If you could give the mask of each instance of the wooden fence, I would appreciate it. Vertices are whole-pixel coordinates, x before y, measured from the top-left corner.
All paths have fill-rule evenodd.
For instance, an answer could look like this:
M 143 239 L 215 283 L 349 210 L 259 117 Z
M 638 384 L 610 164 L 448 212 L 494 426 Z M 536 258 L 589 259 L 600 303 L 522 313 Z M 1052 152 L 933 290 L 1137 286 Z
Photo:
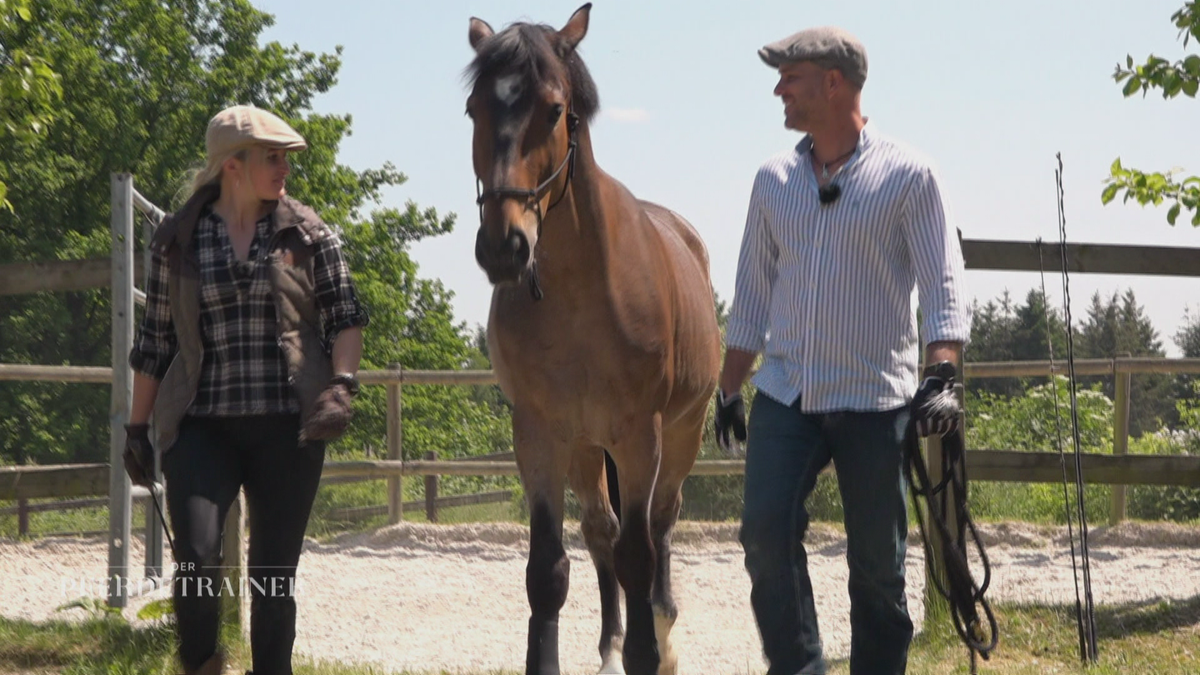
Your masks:
M 403 502 L 404 508 L 423 508 L 428 522 L 438 522 L 438 513 L 441 509 L 473 505 L 511 502 L 514 493 L 510 490 L 503 490 L 461 495 L 439 496 L 439 476 L 435 474 L 425 475 L 425 493 L 422 499 Z M 18 536 L 29 535 L 28 516 L 33 513 L 42 513 L 86 508 L 107 507 L 110 500 L 106 496 L 89 498 L 30 503 L 28 497 L 18 498 L 16 506 L 0 508 L 0 516 L 18 516 Z M 383 505 L 332 509 L 328 514 L 329 519 L 337 521 L 353 521 L 367 519 L 388 513 L 389 505 Z M 322 487 L 330 485 L 366 482 L 376 479 L 351 475 L 333 476 L 323 475 L 320 481 Z M 101 475 L 109 470 L 107 464 L 91 465 L 65 465 L 71 471 L 83 472 L 90 469 L 96 485 L 101 483 Z M 38 534 L 44 537 L 77 535 L 84 536 L 107 534 L 107 530 L 75 530 Z M 476 461 L 497 461 L 512 460 L 514 453 L 504 452 L 470 458 Z M 136 502 L 142 502 L 150 515 L 149 495 L 138 492 L 131 498 Z M 28 476 L 37 472 L 30 466 Z M 432 452 L 426 457 L 432 459 Z
M 1200 456 L 1125 456 L 1128 440 L 1129 382 L 1135 373 L 1200 373 L 1200 359 L 1136 358 L 1076 360 L 1076 375 L 1113 375 L 1118 377 L 1113 455 L 1086 453 L 1080 457 L 1084 482 L 1117 485 L 1177 485 L 1200 486 Z M 492 457 L 462 460 L 401 460 L 400 417 L 401 386 L 419 384 L 460 385 L 488 385 L 496 383 L 492 371 L 446 371 L 392 369 L 361 372 L 360 379 L 364 384 L 388 387 L 388 460 L 327 461 L 323 472 L 326 479 L 344 476 L 365 479 L 385 479 L 397 486 L 401 475 L 436 476 L 440 475 L 515 476 L 518 472 L 514 461 Z M 105 495 L 109 464 L 71 465 L 0 467 L 0 500 Z M 972 480 L 1012 482 L 1057 482 L 1063 478 L 1058 452 L 1030 452 L 1001 449 L 972 449 L 967 454 Z M 108 382 L 109 368 L 0 365 L 0 380 Z M 1066 362 L 1031 361 L 998 363 L 966 363 L 964 370 L 966 380 L 1006 377 L 1044 377 L 1065 372 Z M 700 460 L 691 475 L 734 475 L 744 472 L 743 460 Z M 397 490 L 390 493 L 388 515 L 397 523 L 404 507 Z M 1073 467 L 1068 466 L 1068 478 L 1074 478 Z
M 150 235 L 164 213 L 135 190 L 131 174 L 111 175 L 111 219 L 112 253 L 110 259 L 0 264 L 0 295 L 110 287 L 112 295 L 112 368 L 97 367 L 0 365 L 0 380 L 28 380 L 101 383 L 111 385 L 109 464 L 44 467 L 0 467 L 0 500 L 25 500 L 44 497 L 74 497 L 109 495 L 109 578 L 117 579 L 108 593 L 110 606 L 123 607 L 126 601 L 119 580 L 127 574 L 132 498 L 137 494 L 122 471 L 109 469 L 120 466 L 123 441 L 122 423 L 128 418 L 132 376 L 124 361 L 132 343 L 134 303 L 145 299 L 133 281 L 144 274 L 148 250 L 139 259 L 134 254 L 134 211 L 146 215 L 145 232 Z M 488 371 L 406 371 L 398 367 L 362 373 L 362 382 L 387 387 L 387 460 L 326 463 L 326 476 L 355 476 L 388 480 L 388 522 L 399 522 L 405 505 L 400 490 L 401 475 L 516 475 L 516 465 L 510 461 L 439 461 L 433 459 L 402 461 L 402 384 L 492 384 L 495 378 Z M 1115 359 L 1077 362 L 1077 374 L 1112 374 L 1117 376 L 1117 421 L 1113 456 L 1087 455 L 1079 458 L 1085 482 L 1126 484 L 1200 485 L 1200 457 L 1131 457 L 1123 454 L 1127 446 L 1129 376 L 1139 372 L 1200 373 L 1197 360 Z M 1200 269 L 1200 249 L 1066 243 L 1066 260 L 1070 272 L 1148 275 L 1197 276 Z M 1059 271 L 1063 257 L 1058 243 L 962 240 L 964 263 L 968 270 Z M 1057 453 L 1017 453 L 1000 450 L 973 450 L 967 456 L 973 479 L 1031 482 L 1062 480 L 1062 469 Z M 1018 364 L 967 364 L 966 377 L 997 377 L 1050 375 L 1049 363 Z M 230 560 L 242 560 L 244 514 L 240 497 L 229 514 L 226 554 Z M 161 573 L 162 539 L 154 518 L 147 518 L 147 578 Z M 697 463 L 693 475 L 725 475 L 743 472 L 741 461 L 710 460 Z M 1114 490 L 1114 514 L 1124 514 L 1123 489 Z M 935 457 L 936 442 L 930 445 L 930 458 Z M 244 628 L 246 606 L 239 609 Z

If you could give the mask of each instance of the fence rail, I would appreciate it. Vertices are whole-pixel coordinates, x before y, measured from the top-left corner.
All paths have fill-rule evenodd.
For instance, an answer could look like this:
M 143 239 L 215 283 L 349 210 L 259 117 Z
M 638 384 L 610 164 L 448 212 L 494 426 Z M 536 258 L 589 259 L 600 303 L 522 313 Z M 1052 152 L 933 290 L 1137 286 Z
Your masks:
M 1074 366 L 1076 375 L 1085 376 L 1113 375 L 1119 373 L 1142 374 L 1200 374 L 1200 358 L 1118 357 L 1109 359 L 1075 359 Z M 361 371 L 358 376 L 361 383 L 373 385 L 490 385 L 498 383 L 492 370 L 408 370 L 395 369 Z M 102 366 L 68 366 L 0 364 L 0 381 L 30 381 L 109 384 L 112 378 L 112 368 Z M 1051 365 L 1051 361 L 969 362 L 964 365 L 964 376 L 967 380 L 1009 377 L 1045 377 L 1053 374 L 1066 375 L 1068 366 L 1066 359 L 1057 359 Z
M 429 520 L 436 520 L 437 507 L 447 498 L 437 498 L 436 476 L 518 476 L 511 453 L 464 460 L 401 460 L 400 385 L 489 385 L 497 382 L 492 370 L 458 371 L 410 370 L 395 367 L 361 372 L 360 379 L 364 384 L 388 386 L 388 459 L 329 462 L 325 464 L 322 483 L 386 479 L 389 484 L 388 505 L 360 508 L 363 513 L 387 512 L 391 523 L 399 522 L 404 508 L 425 505 Z M 1074 365 L 1076 375 L 1117 377 L 1113 455 L 1086 454 L 1081 457 L 1084 482 L 1113 485 L 1111 521 L 1118 522 L 1126 517 L 1126 485 L 1176 485 L 1200 487 L 1200 457 L 1127 456 L 1130 377 L 1136 373 L 1200 373 L 1200 358 L 1171 359 L 1126 356 L 1108 359 L 1078 359 Z M 19 505 L 3 509 L 0 514 L 17 513 L 23 530 L 27 529 L 29 513 L 98 504 L 97 500 L 78 500 L 57 504 L 27 504 L 30 499 L 108 495 L 110 475 L 108 463 L 43 466 L 0 467 L 0 500 L 17 500 Z M 1008 482 L 1058 482 L 1064 478 L 1063 459 L 1056 453 L 1021 452 L 1005 450 L 969 450 L 966 458 L 973 480 Z M 113 376 L 111 367 L 14 365 L 0 363 L 0 381 L 41 381 L 87 383 L 109 383 Z M 1067 372 L 1066 360 L 964 364 L 965 380 L 1008 377 L 1044 377 Z M 692 476 L 738 475 L 744 472 L 744 463 L 738 460 L 701 460 L 693 467 Z M 421 502 L 403 502 L 399 486 L 402 475 L 426 476 L 426 491 L 434 497 Z M 1065 471 L 1069 480 L 1074 478 L 1074 464 L 1068 461 Z
M 510 490 L 500 490 L 472 494 L 441 497 L 431 500 L 411 500 L 404 503 L 405 508 L 425 508 L 428 521 L 437 522 L 436 511 L 446 508 L 497 503 L 505 503 L 511 501 L 514 493 Z M 359 507 L 350 507 L 330 510 L 328 516 L 331 520 L 361 520 L 388 514 L 388 504 Z
M 1200 268 L 1200 249 L 1177 247 L 1159 247 L 1077 243 L 1067 245 L 1069 272 L 1171 276 L 1195 276 Z M 52 291 L 77 291 L 110 286 L 112 277 L 111 259 L 107 257 L 74 261 L 50 261 L 30 263 L 13 263 L 0 265 L 0 296 Z M 965 239 L 962 243 L 965 269 L 972 270 L 1021 271 L 1036 272 L 1043 269 L 1048 272 L 1059 272 L 1061 267 L 1060 248 L 1058 243 L 1043 243 L 1033 242 Z M 133 194 L 134 205 L 156 224 L 164 217 L 164 213 L 134 189 Z M 139 275 L 142 268 L 140 260 L 135 262 Z
M 110 257 L 91 259 L 12 263 L 0 265 L 0 296 L 25 294 L 39 292 L 65 292 L 82 291 L 111 286 L 112 278 L 112 262 Z M 134 263 L 136 273 L 140 276 L 144 270 L 144 264 L 139 257 Z
M 1159 247 L 1082 243 L 1067 243 L 1068 271 L 1072 273 L 1097 273 L 1195 277 L 1200 269 L 1200 249 L 1179 247 Z M 961 240 L 965 268 L 971 270 L 1018 271 L 1034 272 L 1061 272 L 1061 248 L 1059 243 L 991 240 Z
M 1200 487 L 1200 457 L 1185 456 L 1119 455 L 1084 453 L 1079 456 L 1085 482 L 1116 485 L 1177 485 Z M 107 494 L 107 481 L 96 480 L 97 475 L 107 478 L 110 465 L 99 463 L 54 467 L 22 466 L 0 467 L 0 501 L 54 497 L 75 497 Z M 360 480 L 384 479 L 402 476 L 518 476 L 517 465 L 511 461 L 435 460 L 354 460 L 325 462 L 323 475 L 330 478 L 351 477 Z M 984 449 L 966 451 L 966 459 L 972 480 L 1004 482 L 1060 482 L 1063 477 L 1061 457 L 1055 452 L 1034 452 Z M 744 474 L 744 460 L 698 460 L 690 476 L 729 476 Z M 1074 466 L 1068 461 L 1066 468 L 1068 479 L 1074 479 Z

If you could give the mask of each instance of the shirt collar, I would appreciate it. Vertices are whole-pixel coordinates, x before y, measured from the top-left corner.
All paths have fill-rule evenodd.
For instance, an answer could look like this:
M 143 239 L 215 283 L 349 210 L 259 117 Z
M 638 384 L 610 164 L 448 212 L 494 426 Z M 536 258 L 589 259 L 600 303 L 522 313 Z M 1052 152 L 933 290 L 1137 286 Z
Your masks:
M 870 123 L 869 118 L 864 118 L 864 125 L 859 134 L 859 138 L 855 152 L 846 163 L 848 165 L 852 163 L 870 147 L 873 139 L 878 135 L 877 125 Z M 797 153 L 802 156 L 811 152 L 813 142 L 811 135 L 806 133 L 805 135 L 796 146 Z

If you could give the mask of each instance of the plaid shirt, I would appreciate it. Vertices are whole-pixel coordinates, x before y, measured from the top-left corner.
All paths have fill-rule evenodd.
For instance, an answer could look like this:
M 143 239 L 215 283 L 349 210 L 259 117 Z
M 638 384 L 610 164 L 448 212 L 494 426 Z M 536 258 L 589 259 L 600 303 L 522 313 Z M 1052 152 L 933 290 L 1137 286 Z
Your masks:
M 246 263 L 236 261 L 227 232 L 219 216 L 206 207 L 195 227 L 194 243 L 201 274 L 200 322 L 204 356 L 198 389 L 188 414 L 200 416 L 224 416 L 299 412 L 298 399 L 288 381 L 288 370 L 276 330 L 276 312 L 267 256 L 271 238 L 275 231 L 274 220 L 270 215 L 258 220 Z M 350 273 L 335 235 L 314 242 L 313 264 L 317 306 L 319 310 L 328 354 L 338 333 L 345 328 L 368 325 L 368 317 L 357 298 Z M 132 368 L 147 376 L 161 381 L 178 349 L 168 299 L 169 268 L 164 257 L 154 254 L 147 286 L 146 312 L 130 358 Z

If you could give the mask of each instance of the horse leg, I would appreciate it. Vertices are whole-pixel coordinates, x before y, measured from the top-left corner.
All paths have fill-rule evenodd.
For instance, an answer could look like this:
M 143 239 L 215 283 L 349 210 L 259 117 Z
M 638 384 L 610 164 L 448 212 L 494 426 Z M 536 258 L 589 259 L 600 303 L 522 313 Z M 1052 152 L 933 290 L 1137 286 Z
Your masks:
M 604 451 L 595 447 L 575 449 L 567 478 L 581 505 L 581 530 L 596 569 L 600 595 L 602 623 L 599 650 L 602 663 L 599 674 L 624 675 L 620 657 L 624 634 L 620 613 L 619 588 L 614 565 L 614 547 L 619 534 L 619 522 L 611 506 L 605 470 Z
M 562 543 L 564 484 L 566 471 L 565 450 L 549 438 L 547 423 L 517 409 L 514 413 L 514 449 L 530 515 L 530 546 L 526 574 L 527 595 L 531 610 L 529 624 L 526 675 L 559 675 L 558 642 L 558 616 L 567 596 L 569 583 L 569 561 Z
M 674 675 L 677 671 L 677 659 L 670 636 L 678 614 L 670 585 L 670 537 L 682 503 L 680 483 L 675 482 L 674 487 L 656 491 L 651 514 L 651 535 L 656 554 L 655 574 L 652 595 L 655 634 L 660 656 L 660 664 L 656 675 Z
M 675 675 L 677 671 L 677 658 L 670 635 L 678 614 L 670 583 L 671 536 L 682 505 L 682 484 L 690 472 L 698 454 L 707 408 L 706 404 L 692 423 L 679 425 L 664 433 L 662 459 L 651 505 L 650 526 L 653 545 L 657 555 L 652 599 L 655 632 L 660 656 L 658 675 Z
M 611 452 L 617 468 L 622 516 L 620 532 L 614 551 L 617 578 L 625 592 L 627 619 L 627 632 L 623 647 L 624 666 L 630 675 L 656 675 L 659 664 L 659 654 L 655 633 L 651 596 L 656 563 L 649 525 L 649 509 L 658 470 L 662 436 L 661 415 L 655 414 L 649 421 L 624 425 L 632 431 L 613 446 Z

